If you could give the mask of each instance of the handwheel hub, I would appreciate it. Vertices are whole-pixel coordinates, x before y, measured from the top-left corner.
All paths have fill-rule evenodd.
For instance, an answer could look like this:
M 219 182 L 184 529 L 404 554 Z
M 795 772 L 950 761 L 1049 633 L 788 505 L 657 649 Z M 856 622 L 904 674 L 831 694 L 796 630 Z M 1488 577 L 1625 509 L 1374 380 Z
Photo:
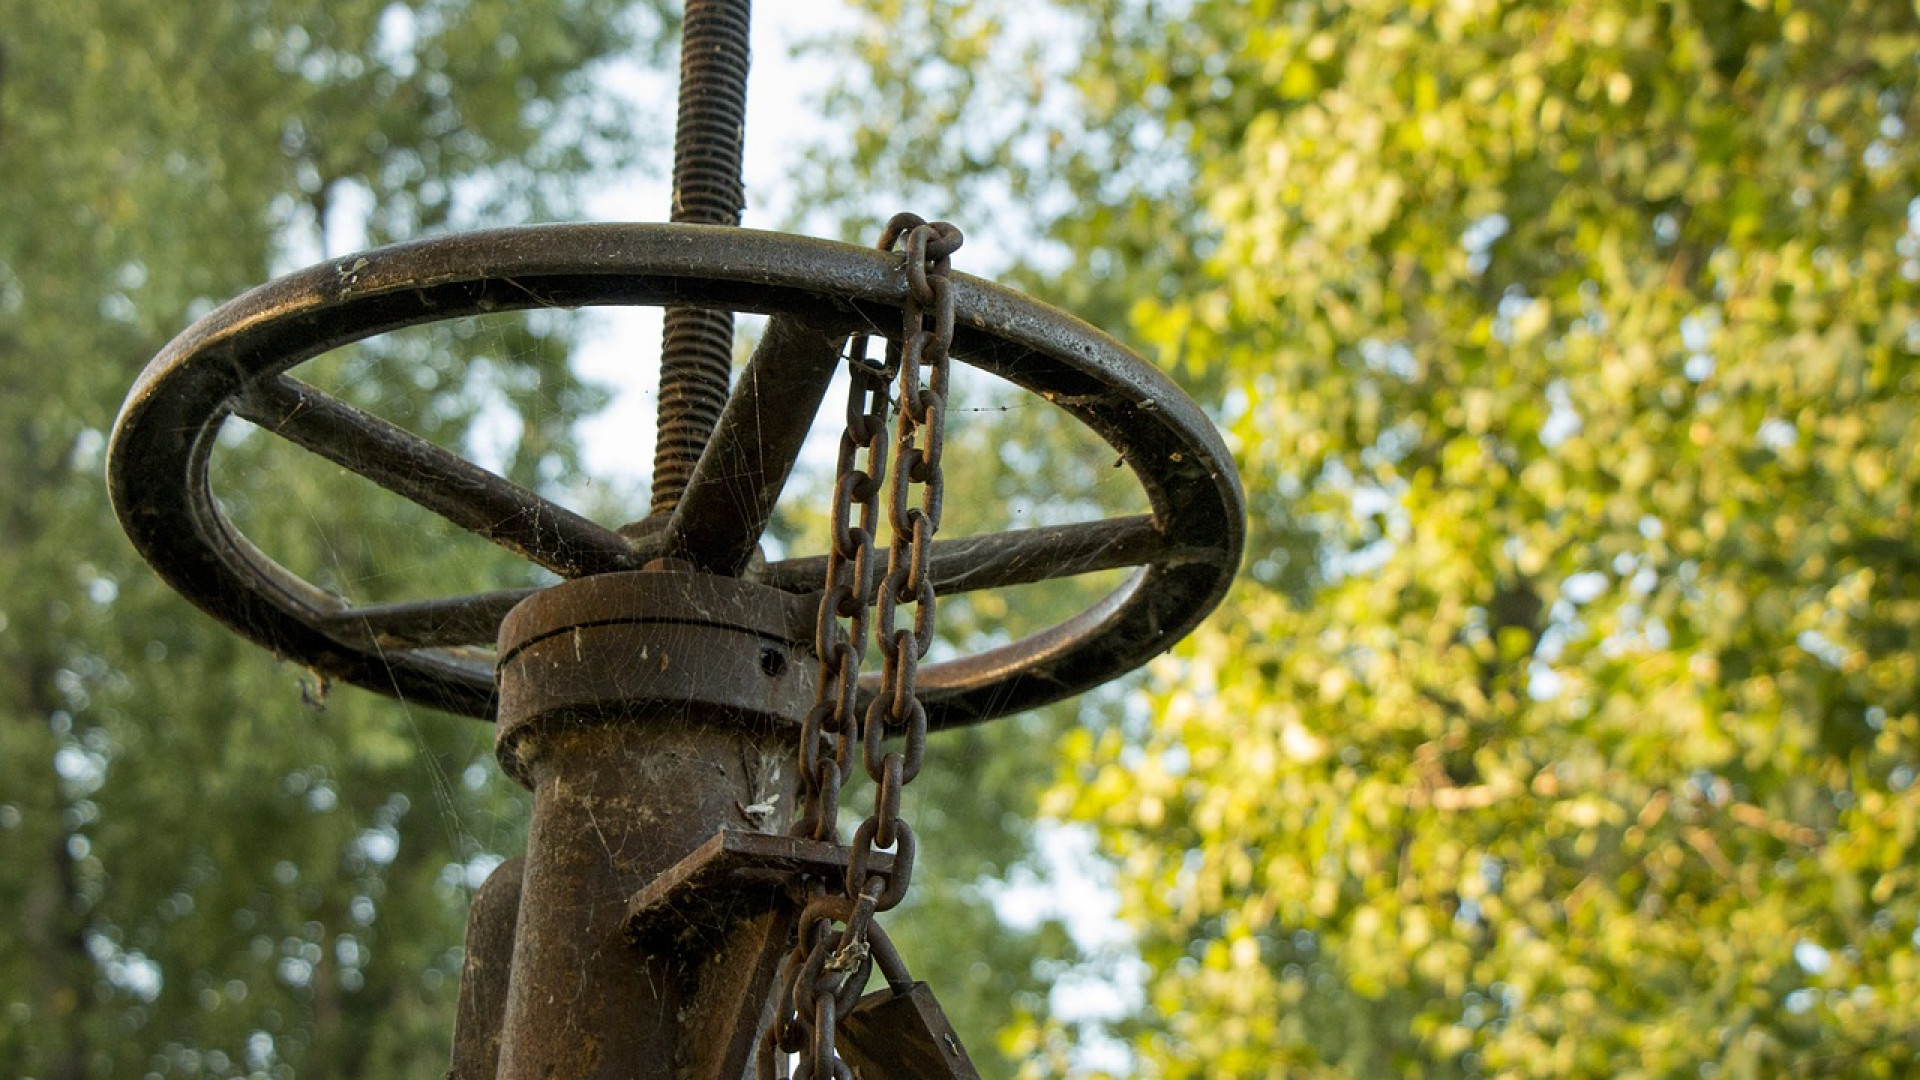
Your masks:
M 555 725 L 620 722 L 697 706 L 706 716 L 762 730 L 796 725 L 814 698 L 817 668 L 811 646 L 817 601 L 739 580 L 694 573 L 629 572 L 596 575 L 559 584 L 525 599 L 502 620 L 498 643 L 498 757 L 508 773 L 530 787 L 528 761 L 537 755 L 541 734 Z

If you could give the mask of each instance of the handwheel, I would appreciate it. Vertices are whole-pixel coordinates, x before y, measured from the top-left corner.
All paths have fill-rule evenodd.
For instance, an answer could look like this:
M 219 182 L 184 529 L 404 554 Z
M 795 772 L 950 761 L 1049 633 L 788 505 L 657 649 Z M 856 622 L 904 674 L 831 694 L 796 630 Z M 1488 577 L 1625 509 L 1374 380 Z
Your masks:
M 908 288 L 902 255 L 803 237 L 714 226 L 622 224 L 538 226 L 480 232 L 389 247 L 317 265 L 246 293 L 202 318 L 167 346 L 137 379 L 114 427 L 108 479 L 116 512 L 135 546 L 169 583 L 204 610 L 251 639 L 326 676 L 472 717 L 491 717 L 495 685 L 489 657 L 473 647 L 492 645 L 501 617 L 531 589 L 360 608 L 298 577 L 256 549 L 220 511 L 209 486 L 207 462 L 226 417 L 240 415 L 566 578 L 639 568 L 657 556 L 686 551 L 692 524 L 676 515 L 666 528 L 635 537 L 601 526 L 426 441 L 287 376 L 286 371 L 333 348 L 412 325 L 509 310 L 597 305 L 693 306 L 774 315 L 827 339 L 898 324 Z M 1137 568 L 1120 587 L 1080 615 L 1010 644 L 920 668 L 918 687 L 934 728 L 977 722 L 1056 701 L 1112 679 L 1167 649 L 1219 603 L 1238 565 L 1244 541 L 1244 499 L 1227 452 L 1207 419 L 1177 387 L 1112 339 L 1069 315 L 984 281 L 955 273 L 955 357 L 1058 404 L 1101 436 L 1131 468 L 1149 499 L 1150 515 L 936 541 L 932 562 L 937 593 L 998 587 L 1118 567 Z M 702 568 L 743 575 L 797 594 L 820 589 L 825 557 L 787 559 L 748 571 L 744 559 L 707 560 Z M 748 515 L 725 547 L 756 545 L 766 518 Z M 682 502 L 722 501 L 696 474 Z M 820 403 L 814 396 L 796 428 L 803 433 Z M 763 492 L 769 511 L 785 470 Z

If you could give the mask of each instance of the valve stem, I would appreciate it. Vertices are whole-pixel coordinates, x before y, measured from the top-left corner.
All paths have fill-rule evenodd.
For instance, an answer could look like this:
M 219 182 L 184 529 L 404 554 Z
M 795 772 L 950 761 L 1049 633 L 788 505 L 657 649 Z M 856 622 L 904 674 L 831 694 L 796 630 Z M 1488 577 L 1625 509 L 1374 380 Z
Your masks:
M 688 0 L 684 15 L 673 177 L 672 222 L 738 226 L 744 202 L 742 172 L 751 0 Z M 665 312 L 657 412 L 658 419 L 651 506 L 654 515 L 670 513 L 678 502 L 724 408 L 730 385 L 734 321 L 731 312 L 670 306 Z

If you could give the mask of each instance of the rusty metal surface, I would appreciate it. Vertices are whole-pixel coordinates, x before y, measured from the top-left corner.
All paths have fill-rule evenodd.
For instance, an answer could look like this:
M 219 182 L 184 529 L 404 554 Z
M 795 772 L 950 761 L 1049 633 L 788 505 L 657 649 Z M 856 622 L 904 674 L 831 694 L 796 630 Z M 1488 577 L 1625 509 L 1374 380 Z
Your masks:
M 903 988 L 890 987 L 864 997 L 843 1020 L 842 1050 L 856 1080 L 902 1077 L 917 1080 L 979 1080 L 979 1074 L 927 983 L 917 982 Z
M 624 537 L 421 438 L 285 375 L 253 382 L 234 403 L 234 414 L 356 473 L 451 522 L 565 577 L 638 569 L 644 560 Z
M 687 0 L 684 8 L 673 173 L 672 222 L 738 226 L 744 203 L 742 168 L 750 46 L 751 0 Z M 652 501 L 654 515 L 669 514 L 678 502 L 726 404 L 732 360 L 733 316 L 725 311 L 677 306 L 668 308 L 663 319 Z
M 743 918 L 715 913 L 700 946 L 628 933 L 631 897 L 681 866 L 721 830 L 771 831 L 792 816 L 797 778 L 793 749 L 800 713 L 812 699 L 812 659 L 804 644 L 809 602 L 763 586 L 696 573 L 644 572 L 580 578 L 535 595 L 509 613 L 501 627 L 503 713 L 496 744 L 504 768 L 535 793 L 506 1011 L 502 1025 L 498 1080 L 667 1078 L 747 1067 L 758 1022 L 791 916 L 765 906 Z
M 836 1017 L 852 1004 L 872 971 L 869 938 L 875 916 L 899 905 L 910 887 L 917 848 L 915 833 L 901 813 L 904 788 L 919 774 L 928 733 L 928 712 L 916 693 L 918 665 L 933 643 L 936 595 L 929 569 L 934 537 L 942 515 L 944 430 L 955 320 L 950 259 L 964 241 L 957 227 L 903 213 L 889 220 L 878 245 L 883 251 L 902 246 L 910 291 L 899 334 L 889 336 L 883 363 L 876 367 L 867 355 L 867 335 L 853 339 L 848 405 L 832 491 L 831 538 L 814 647 L 819 664 L 817 699 L 805 715 L 799 741 L 802 807 L 791 833 L 838 847 L 840 792 L 859 759 L 875 788 L 871 811 L 854 832 L 843 881 L 811 884 L 761 1056 L 799 1055 L 801 1078 L 839 1077 L 846 1065 L 836 1052 Z M 858 683 L 871 625 L 882 659 L 878 690 L 864 709 L 858 706 Z M 883 490 L 888 528 L 886 574 L 874 587 Z M 898 408 L 889 445 L 889 376 L 897 380 Z M 902 625 L 900 605 L 912 605 L 911 624 Z M 875 855 L 884 849 L 892 856 L 884 870 Z
M 793 891 L 812 881 L 836 883 L 844 879 L 852 853 L 845 846 L 785 835 L 773 835 L 729 829 L 721 832 L 635 894 L 628 903 L 627 934 L 636 941 L 700 949 L 716 935 L 727 933 L 737 920 L 754 917 L 792 900 Z M 892 858 L 884 853 L 872 856 L 875 869 L 883 874 L 891 870 Z
M 427 649 L 490 644 L 496 640 L 501 621 L 515 606 L 541 590 L 531 587 L 496 591 L 448 599 L 344 607 L 315 617 L 314 628 L 334 639 L 362 649 Z
M 524 857 L 514 857 L 495 868 L 475 894 L 470 906 L 448 1080 L 494 1080 L 497 1073 L 501 1034 L 506 1009 L 514 941 L 524 870 Z
M 767 821 L 783 820 L 792 807 L 791 731 L 753 731 L 708 707 L 688 706 L 597 723 L 549 721 L 522 735 L 516 753 L 535 795 L 498 1077 L 502 1080 L 566 1077 L 576 1080 L 662 1080 L 680 1075 L 680 1060 L 710 1034 L 688 1021 L 699 999 L 706 965 L 743 959 L 725 945 L 703 954 L 633 945 L 624 933 L 630 895 L 725 827 L 754 828 L 764 805 Z
M 584 577 L 533 595 L 501 620 L 503 719 L 496 736 L 503 766 L 534 793 L 524 869 L 514 887 L 498 872 L 475 901 L 453 1075 L 504 1080 L 741 1076 L 750 1065 L 777 968 L 792 933 L 794 907 L 758 902 L 748 911 L 728 910 L 724 892 L 689 897 L 683 866 L 700 864 L 701 847 L 717 833 L 741 837 L 730 849 L 752 853 L 794 847 L 784 836 L 757 836 L 792 817 L 797 777 L 793 746 L 799 715 L 812 699 L 812 601 L 760 585 L 702 574 L 653 571 Z M 669 898 L 684 934 L 629 934 L 629 907 L 636 892 L 680 879 Z M 500 927 L 510 891 L 518 906 L 510 930 L 511 976 L 502 973 Z M 695 887 L 741 882 L 694 873 Z
M 689 573 L 639 572 L 598 575 L 563 583 L 533 595 L 509 613 L 500 628 L 498 754 L 504 769 L 522 783 L 530 783 L 522 743 L 557 723 L 582 723 L 698 706 L 709 720 L 762 730 L 799 717 L 814 697 L 814 662 L 808 643 L 815 606 L 807 599 L 738 580 Z
M 730 380 L 735 317 L 728 311 L 685 306 L 668 308 L 663 318 L 661 372 L 656 411 L 658 416 L 650 516 L 669 515 L 683 491 L 701 451 L 725 407 Z
M 1077 574 L 1152 564 L 1169 566 L 1217 561 L 1220 553 L 1213 547 L 1185 549 L 1170 546 L 1147 515 L 935 540 L 928 568 L 939 596 L 1030 583 Z M 505 613 L 539 590 L 527 587 L 439 600 L 359 606 L 318 617 L 316 627 L 334 638 L 368 648 L 394 649 L 492 644 Z M 804 556 L 746 569 L 746 579 L 792 593 L 805 593 L 822 581 L 826 556 Z M 633 539 L 635 549 L 650 556 L 665 551 L 666 533 L 655 533 Z
M 792 936 L 796 913 L 790 906 L 780 905 L 752 918 L 747 925 L 733 929 L 703 971 L 687 1017 L 688 1025 L 700 1034 L 683 1042 L 678 1059 L 683 1063 L 678 1075 L 685 1077 L 745 1078 L 754 1068 L 760 1033 L 771 1018 L 770 987 L 774 984 Z
M 908 287 L 897 256 L 844 244 L 753 231 L 688 225 L 558 225 L 476 233 L 391 247 L 325 263 L 261 287 L 219 308 L 175 339 L 140 376 L 116 424 L 108 468 L 116 512 L 137 548 L 177 590 L 245 636 L 332 677 L 467 715 L 492 715 L 492 669 L 483 659 L 393 639 L 369 647 L 342 600 L 303 581 L 251 546 L 222 515 L 207 484 L 206 462 L 229 406 L 255 384 L 335 347 L 404 326 L 494 311 L 550 306 L 683 303 L 790 315 L 825 334 L 898 322 Z M 955 357 L 1044 396 L 1083 420 L 1131 467 L 1148 497 L 1156 533 L 1178 562 L 1155 563 L 1074 622 L 981 655 L 927 666 L 919 679 L 933 728 L 987 719 L 1069 696 L 1143 663 L 1186 633 L 1222 596 L 1240 559 L 1245 505 L 1226 450 L 1202 413 L 1165 378 L 1109 338 L 1071 316 L 985 282 L 954 274 Z
M 927 571 L 939 596 L 1032 583 L 1073 575 L 1150 564 L 1173 565 L 1186 561 L 1207 562 L 1218 559 L 1217 547 L 1177 550 L 1166 541 L 1150 516 L 1138 515 L 1104 520 L 934 540 Z M 800 591 L 821 580 L 827 563 L 826 556 L 807 556 L 772 562 L 752 578 L 787 591 Z
M 748 568 L 835 372 L 845 338 L 819 332 L 786 316 L 771 318 L 673 511 L 662 539 L 669 554 L 686 560 L 699 570 L 736 577 Z

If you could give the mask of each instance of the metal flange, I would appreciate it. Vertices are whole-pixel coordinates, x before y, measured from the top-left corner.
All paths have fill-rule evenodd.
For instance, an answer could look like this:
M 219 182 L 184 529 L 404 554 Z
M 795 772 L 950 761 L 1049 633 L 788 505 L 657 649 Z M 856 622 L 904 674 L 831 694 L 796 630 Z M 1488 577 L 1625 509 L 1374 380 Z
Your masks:
M 548 723 L 645 722 L 636 718 L 675 715 L 690 708 L 757 728 L 795 725 L 814 700 L 817 667 L 811 644 L 817 601 L 748 582 L 695 573 L 630 572 L 602 574 L 565 582 L 530 596 L 506 615 L 499 632 L 497 753 L 506 772 L 531 787 L 521 751 Z

